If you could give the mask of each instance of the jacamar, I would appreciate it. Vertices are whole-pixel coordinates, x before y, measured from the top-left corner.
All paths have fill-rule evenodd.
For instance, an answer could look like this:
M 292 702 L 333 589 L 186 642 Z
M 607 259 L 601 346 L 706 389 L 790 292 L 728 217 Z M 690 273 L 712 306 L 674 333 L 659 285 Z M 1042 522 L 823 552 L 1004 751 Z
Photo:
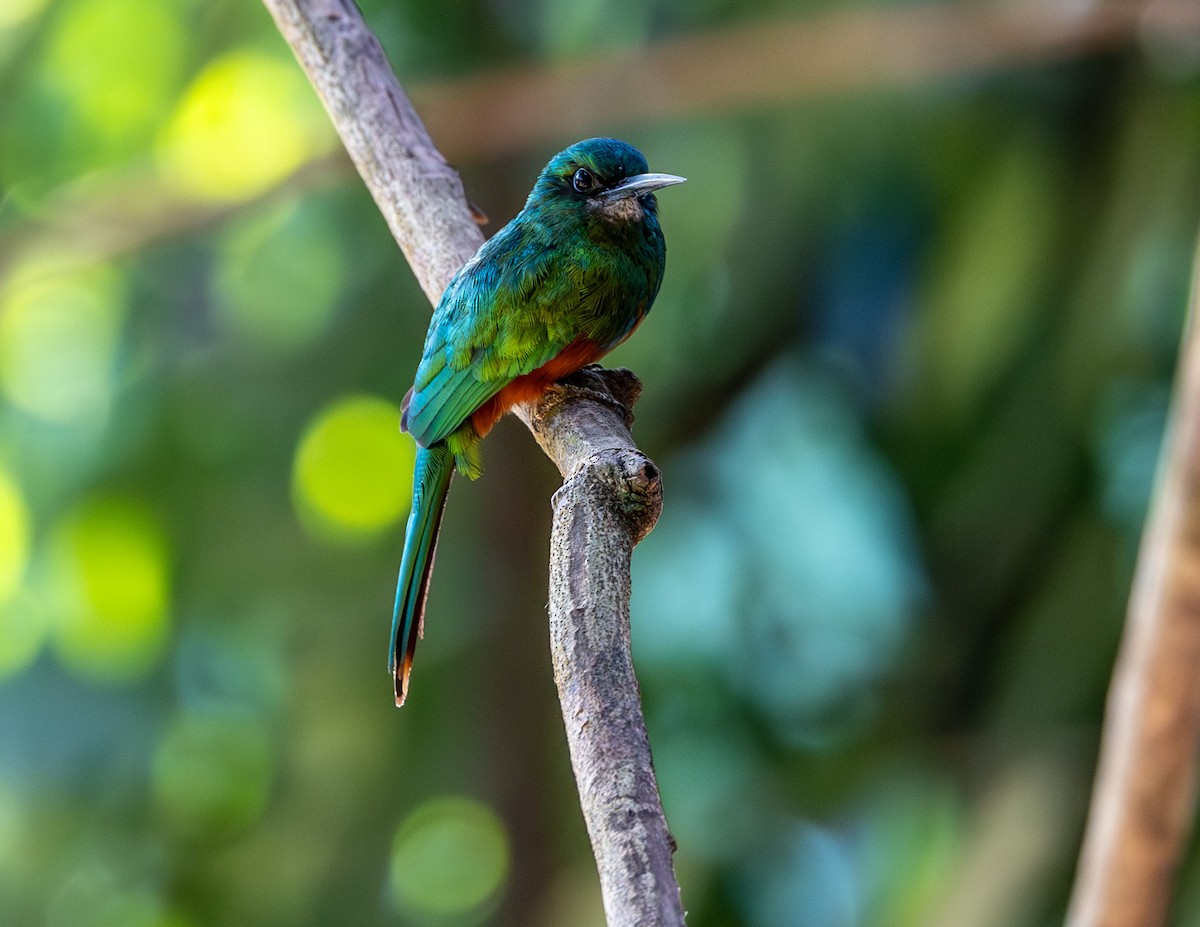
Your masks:
M 404 704 L 417 639 L 422 635 L 425 604 L 445 499 L 455 468 L 473 480 L 481 474 L 480 441 L 503 414 L 622 344 L 645 317 L 659 289 L 665 266 L 665 244 L 657 214 L 656 189 L 683 182 L 684 177 L 650 172 L 641 152 L 616 139 L 596 138 L 576 143 L 549 160 L 520 214 L 480 248 L 452 278 L 434 312 L 413 386 L 404 399 L 401 427 L 417 441 L 413 493 L 395 603 L 389 668 L 394 675 L 396 705 Z

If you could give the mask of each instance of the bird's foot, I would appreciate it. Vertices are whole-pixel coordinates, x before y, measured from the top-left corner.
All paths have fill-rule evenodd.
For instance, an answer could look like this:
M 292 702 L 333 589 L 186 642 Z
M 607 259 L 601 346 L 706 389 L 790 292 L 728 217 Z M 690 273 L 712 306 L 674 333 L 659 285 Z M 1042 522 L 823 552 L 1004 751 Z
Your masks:
M 634 421 L 632 409 L 641 392 L 641 381 L 627 368 L 605 368 L 595 364 L 590 364 L 555 384 L 556 388 L 575 396 L 590 399 L 611 408 L 618 413 L 627 428 L 631 428 Z

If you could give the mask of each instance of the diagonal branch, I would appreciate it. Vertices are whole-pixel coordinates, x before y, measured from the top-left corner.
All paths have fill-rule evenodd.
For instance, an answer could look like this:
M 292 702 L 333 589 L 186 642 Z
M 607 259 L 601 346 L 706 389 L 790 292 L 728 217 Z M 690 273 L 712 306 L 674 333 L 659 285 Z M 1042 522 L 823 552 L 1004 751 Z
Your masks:
M 683 911 L 672 865 L 673 845 L 662 810 L 631 657 L 629 627 L 630 562 L 633 546 L 651 530 L 661 508 L 661 482 L 657 468 L 638 450 L 629 432 L 631 408 L 641 386 L 629 372 L 588 369 L 518 412 L 566 478 L 555 498 L 551 558 L 551 641 L 555 672 L 581 804 L 597 862 L 610 927 L 683 927 Z M 353 160 L 430 300 L 436 303 L 449 279 L 481 243 L 458 177 L 436 148 L 390 69 L 381 48 L 350 0 L 263 0 L 319 94 Z
M 1141 543 L 1124 635 L 1108 701 L 1097 779 L 1067 927 L 1157 927 L 1166 921 L 1176 871 L 1192 828 L 1200 753 L 1200 248 L 1199 244 L 1192 296 L 1154 500 Z
M 388 64 L 383 51 L 352 0 L 264 0 L 267 7 L 319 95 L 348 152 L 430 301 L 436 304 L 450 279 L 482 243 L 484 239 L 471 217 L 458 174 L 436 148 Z

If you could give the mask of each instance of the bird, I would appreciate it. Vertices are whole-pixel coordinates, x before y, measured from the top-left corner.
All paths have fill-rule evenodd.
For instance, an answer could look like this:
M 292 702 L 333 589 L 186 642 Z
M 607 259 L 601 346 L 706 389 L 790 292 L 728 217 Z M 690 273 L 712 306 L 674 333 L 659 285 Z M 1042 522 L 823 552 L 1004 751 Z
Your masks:
M 402 401 L 401 428 L 416 441 L 411 510 L 407 521 L 393 616 L 389 662 L 397 707 L 405 703 L 416 644 L 423 632 L 425 606 L 445 502 L 454 471 L 474 480 L 482 474 L 480 443 L 499 419 L 515 405 L 534 399 L 551 385 L 599 359 L 627 339 L 647 315 L 658 292 L 665 268 L 665 245 L 654 191 L 685 181 L 681 176 L 649 172 L 646 159 L 633 145 L 611 138 L 592 138 L 575 143 L 554 156 L 542 170 L 521 212 L 482 246 L 451 279 L 433 313 L 412 387 Z

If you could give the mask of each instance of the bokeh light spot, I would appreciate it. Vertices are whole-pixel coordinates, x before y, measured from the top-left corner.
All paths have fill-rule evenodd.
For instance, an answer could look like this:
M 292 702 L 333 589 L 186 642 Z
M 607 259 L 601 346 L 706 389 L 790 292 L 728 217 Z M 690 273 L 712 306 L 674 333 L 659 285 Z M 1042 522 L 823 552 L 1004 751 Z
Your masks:
M 187 927 L 187 921 L 167 909 L 157 891 L 139 883 L 124 871 L 98 856 L 87 861 L 67 877 L 50 900 L 44 923 L 46 927 Z
M 507 877 L 509 868 L 509 844 L 503 824 L 487 806 L 463 797 L 447 797 L 430 801 L 417 808 L 402 824 L 396 833 L 391 860 L 390 881 L 394 903 L 403 914 L 420 923 L 439 923 L 473 921 L 486 917 L 489 901 L 495 901 Z
M 52 560 L 57 600 L 55 638 L 60 659 L 74 672 L 89 679 L 118 681 L 139 678 L 155 666 L 163 650 L 168 627 L 170 554 L 164 532 L 156 516 L 145 506 L 130 499 L 106 498 L 89 502 L 67 517 L 55 531 Z
M 271 755 L 265 734 L 260 725 L 247 718 L 234 715 L 208 714 L 185 714 L 175 719 L 166 731 L 154 755 L 152 772 L 153 790 L 156 802 L 172 826 L 183 835 L 191 837 L 223 837 L 239 832 L 258 818 L 266 806 L 271 784 Z
M 235 337 L 249 341 L 253 350 L 295 351 L 311 344 L 329 327 L 345 277 L 340 245 L 333 226 L 305 206 L 290 202 L 236 224 L 224 238 L 215 282 L 217 318 Z
M 0 297 L 0 387 L 12 404 L 41 419 L 57 422 L 104 422 L 112 401 L 117 347 L 125 313 L 120 276 L 106 264 L 71 268 L 53 260 L 19 269 Z
M 0 470 L 0 606 L 10 601 L 18 589 L 25 567 L 28 554 L 30 526 L 28 513 L 21 491 L 6 471 Z M 0 643 L 0 665 L 3 665 L 2 643 Z
M 177 13 L 177 5 L 154 0 L 77 0 L 63 9 L 48 43 L 45 65 L 46 78 L 96 138 L 117 145 L 133 141 L 144 142 L 165 112 L 179 81 L 187 41 Z
M 329 144 L 330 130 L 309 85 L 297 67 L 278 58 L 250 50 L 231 52 L 208 65 L 187 89 L 160 142 L 160 160 L 168 178 L 184 193 L 203 199 L 234 200 L 250 197 L 277 183 Z
M 0 680 L 18 674 L 29 666 L 40 651 L 47 634 L 47 623 L 43 607 L 30 595 L 20 594 L 0 607 Z
M 5 0 L 4 4 L 0 4 L 0 30 L 4 30 L 19 26 L 42 12 L 50 0 Z
M 350 540 L 372 536 L 396 522 L 407 513 L 414 461 L 413 441 L 399 432 L 400 411 L 393 404 L 375 397 L 358 395 L 340 399 L 317 414 L 301 439 L 294 463 L 293 486 L 296 505 L 306 525 L 321 537 Z

